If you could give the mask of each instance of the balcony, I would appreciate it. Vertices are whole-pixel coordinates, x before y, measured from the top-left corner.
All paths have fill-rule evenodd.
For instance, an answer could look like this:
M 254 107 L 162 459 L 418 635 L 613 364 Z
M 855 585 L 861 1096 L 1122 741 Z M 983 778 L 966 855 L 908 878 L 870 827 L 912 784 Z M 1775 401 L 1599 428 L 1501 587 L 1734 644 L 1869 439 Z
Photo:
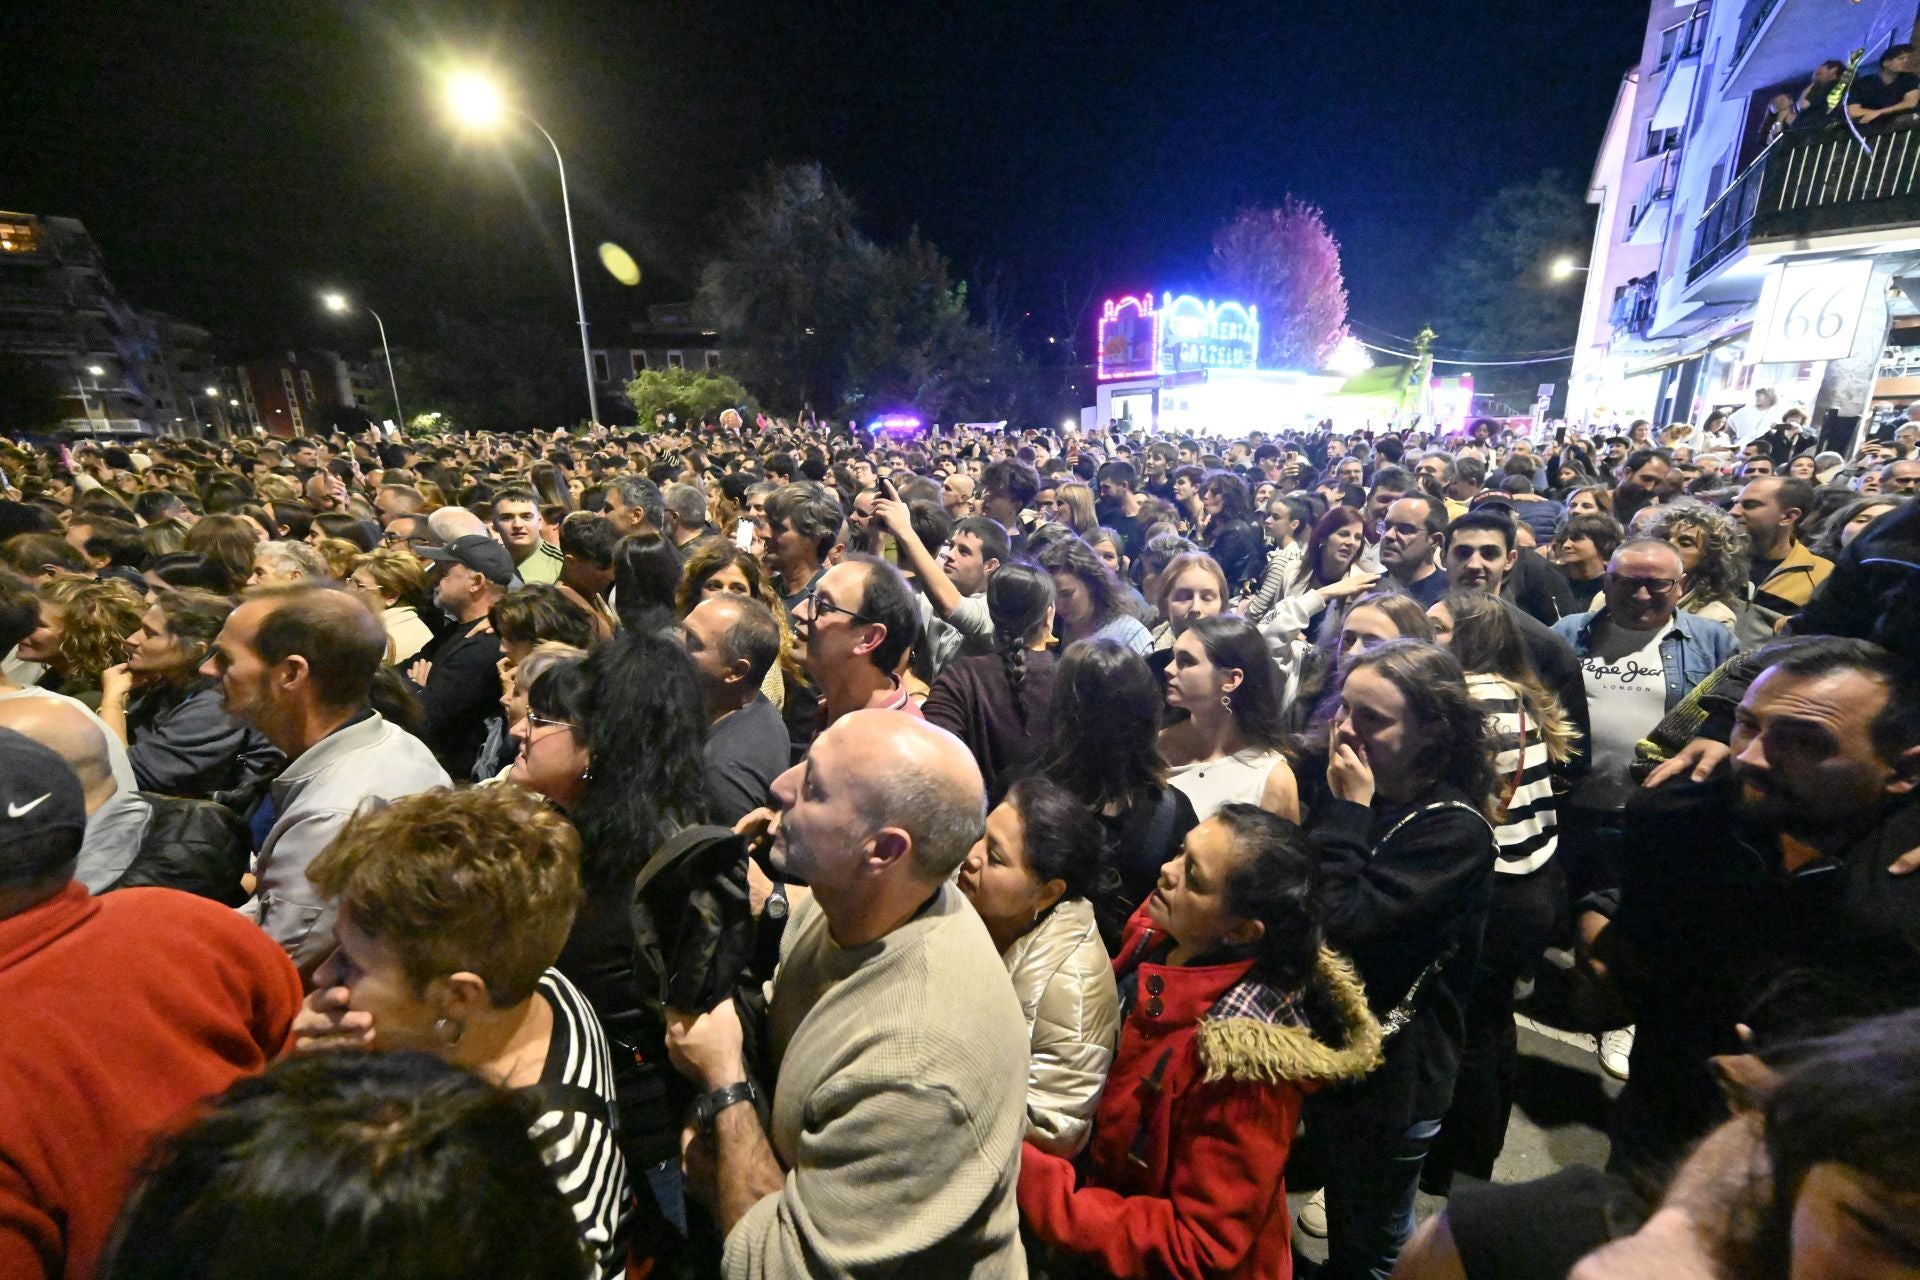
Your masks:
M 1920 224 L 1920 131 L 1904 130 L 1869 139 L 1866 150 L 1847 132 L 1783 136 L 1762 153 L 1708 209 L 1697 226 L 1687 276 L 1689 286 L 1702 279 L 1753 242 L 1910 227 Z
M 1830 3 L 1826 0 L 1748 0 L 1738 18 L 1732 53 L 1721 65 L 1726 69 L 1719 88 L 1726 96 L 1738 96 L 1794 81 L 1804 84 L 1816 64 L 1826 58 L 1845 58 L 1849 50 L 1864 43 L 1873 48 L 1890 37 L 1885 29 L 1868 29 L 1877 19 L 1864 5 Z M 1911 21 L 1911 8 L 1905 23 L 1894 21 L 1891 25 L 1904 26 Z
M 1629 209 L 1627 244 L 1655 244 L 1665 239 L 1667 217 L 1679 165 L 1679 152 L 1670 150 L 1661 154 L 1657 167 L 1649 176 L 1638 198 Z M 1660 217 L 1651 217 L 1658 210 Z

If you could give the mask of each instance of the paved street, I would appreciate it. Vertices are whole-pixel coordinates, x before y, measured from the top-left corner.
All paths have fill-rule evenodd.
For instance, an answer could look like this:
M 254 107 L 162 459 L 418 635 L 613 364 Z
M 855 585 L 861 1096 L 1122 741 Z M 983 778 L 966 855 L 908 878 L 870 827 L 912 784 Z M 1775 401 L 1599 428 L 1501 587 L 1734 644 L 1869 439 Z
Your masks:
M 1602 1165 L 1609 1151 L 1604 1129 L 1607 1107 L 1621 1086 L 1601 1071 L 1591 1037 L 1544 1026 L 1522 1017 L 1518 1020 L 1520 1057 L 1516 1104 L 1504 1149 L 1495 1171 L 1497 1182 L 1531 1181 L 1573 1164 Z M 1299 1255 L 1316 1262 L 1325 1260 L 1325 1242 L 1306 1237 L 1296 1229 L 1293 1242 Z M 1420 1193 L 1415 1210 L 1422 1220 L 1444 1204 L 1444 1200 Z M 1296 1214 L 1308 1195 L 1296 1192 L 1289 1195 Z

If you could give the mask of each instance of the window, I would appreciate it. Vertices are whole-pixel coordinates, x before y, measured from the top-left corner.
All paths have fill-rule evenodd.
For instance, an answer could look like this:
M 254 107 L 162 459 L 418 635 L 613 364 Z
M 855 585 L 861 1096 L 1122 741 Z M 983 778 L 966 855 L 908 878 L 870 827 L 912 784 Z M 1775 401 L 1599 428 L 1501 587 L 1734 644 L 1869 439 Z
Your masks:
M 34 224 L 24 221 L 0 220 L 0 253 L 37 253 L 40 248 L 38 232 Z
M 632 371 L 636 376 L 648 368 L 648 363 L 645 351 L 641 350 L 632 350 L 630 354 L 631 366 Z
M 707 350 L 705 353 L 705 367 L 709 370 L 717 370 L 720 365 L 720 352 L 713 350 Z
M 1680 40 L 1686 24 L 1677 24 L 1664 30 L 1660 36 L 1656 65 L 1656 69 L 1664 68 L 1671 60 L 1679 45 Z
M 667 354 L 667 367 L 676 369 L 685 367 L 683 352 L 676 350 L 670 350 Z
M 316 397 L 311 372 L 306 370 L 301 370 L 301 382 L 305 400 L 308 405 L 315 405 Z
M 1663 155 L 1675 149 L 1679 145 L 1679 128 L 1660 130 L 1649 126 L 1644 141 L 1641 159 Z
M 593 374 L 596 382 L 604 383 L 610 381 L 609 366 L 606 353 L 602 351 L 593 351 L 592 356 Z

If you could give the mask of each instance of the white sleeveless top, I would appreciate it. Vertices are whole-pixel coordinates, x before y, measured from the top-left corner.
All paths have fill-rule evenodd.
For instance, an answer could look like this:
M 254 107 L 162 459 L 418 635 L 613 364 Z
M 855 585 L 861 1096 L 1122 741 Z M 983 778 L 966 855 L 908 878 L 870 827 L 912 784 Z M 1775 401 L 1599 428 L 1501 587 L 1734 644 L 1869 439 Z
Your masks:
M 1199 820 L 1204 822 L 1227 803 L 1259 804 L 1268 775 L 1283 756 L 1280 751 L 1254 746 L 1219 759 L 1169 767 L 1169 782 L 1187 796 Z

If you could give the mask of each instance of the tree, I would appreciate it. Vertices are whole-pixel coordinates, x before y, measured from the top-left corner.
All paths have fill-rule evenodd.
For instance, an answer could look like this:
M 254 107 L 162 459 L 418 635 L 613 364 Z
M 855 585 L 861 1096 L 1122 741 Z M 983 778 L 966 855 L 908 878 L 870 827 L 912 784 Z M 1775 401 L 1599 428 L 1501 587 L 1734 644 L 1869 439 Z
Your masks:
M 787 411 L 808 403 L 820 408 L 839 405 L 846 382 L 848 345 L 880 263 L 880 251 L 855 227 L 853 200 L 816 164 L 771 166 L 761 184 L 741 198 L 720 250 L 702 274 L 696 309 L 719 333 L 733 369 L 762 399 Z
M 1288 196 L 1278 208 L 1244 210 L 1214 235 L 1211 265 L 1215 279 L 1238 299 L 1258 306 L 1263 366 L 1315 370 L 1322 369 L 1340 341 L 1347 336 L 1347 299 L 1338 244 L 1327 228 L 1320 208 Z
M 1575 340 L 1582 297 L 1580 282 L 1551 279 L 1550 264 L 1561 255 L 1581 259 L 1592 235 L 1593 213 L 1570 182 L 1557 171 L 1546 171 L 1533 181 L 1504 188 L 1492 194 L 1454 239 L 1433 274 L 1436 346 L 1443 353 L 1464 351 L 1476 357 L 1511 358 L 1570 347 Z M 1526 390 L 1564 374 L 1566 365 L 1479 366 L 1473 370 L 1478 390 Z
M 580 419 L 587 408 L 577 337 L 567 326 L 539 319 L 469 319 L 440 314 L 434 317 L 429 345 L 396 352 L 396 369 L 405 403 L 421 412 L 439 412 L 465 429 L 498 431 L 553 427 Z
M 63 401 L 65 393 L 57 377 L 48 366 L 9 355 L 0 355 L 0 433 L 49 431 L 60 425 L 65 416 Z
M 732 377 L 706 370 L 668 369 L 644 369 L 627 385 L 626 394 L 636 411 L 642 429 L 651 429 L 656 413 L 663 412 L 677 416 L 682 423 L 697 423 L 729 407 L 741 410 L 744 417 L 752 417 L 759 409 L 741 383 Z
M 855 412 L 872 413 L 898 407 L 914 408 L 930 421 L 948 421 L 958 414 L 981 412 L 991 393 L 995 342 L 989 331 L 969 318 L 966 284 L 953 282 L 946 257 L 915 230 L 903 245 L 881 253 L 864 312 L 853 333 L 847 357 L 847 404 Z

